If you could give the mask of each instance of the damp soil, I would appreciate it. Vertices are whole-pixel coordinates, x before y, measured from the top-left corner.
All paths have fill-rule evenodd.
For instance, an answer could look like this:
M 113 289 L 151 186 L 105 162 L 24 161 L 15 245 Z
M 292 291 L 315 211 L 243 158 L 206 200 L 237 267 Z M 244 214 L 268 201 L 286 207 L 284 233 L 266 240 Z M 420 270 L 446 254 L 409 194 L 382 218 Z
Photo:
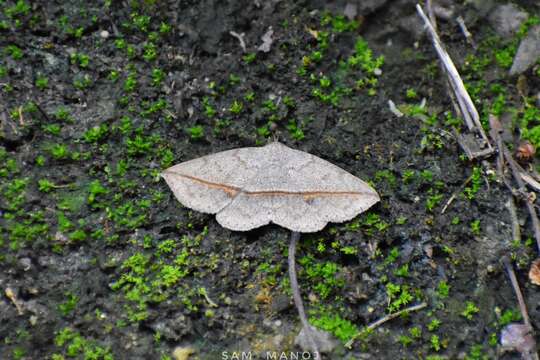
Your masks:
M 263 145 L 274 139 L 322 158 L 371 183 L 381 196 L 380 203 L 348 223 L 330 225 L 318 233 L 302 235 L 297 253 L 299 280 L 310 321 L 339 339 L 328 359 L 518 359 L 519 353 L 499 354 L 499 334 L 504 325 L 519 318 L 516 299 L 500 258 L 513 256 L 533 324 L 540 324 L 540 294 L 527 280 L 527 270 L 536 253 L 524 207 L 517 203 L 523 241 L 513 242 L 507 188 L 494 176 L 494 158 L 469 162 L 453 137 L 449 118 L 454 110 L 431 43 L 424 34 L 412 0 L 359 2 L 350 22 L 344 15 L 345 2 L 304 1 L 16 1 L 0 1 L 0 121 L 0 289 L 0 359 L 172 359 L 175 348 L 193 349 L 189 359 L 262 358 L 267 350 L 290 357 L 301 350 L 293 342 L 301 327 L 291 296 L 287 272 L 288 231 L 272 224 L 250 232 L 234 232 L 221 228 L 213 216 L 192 211 L 179 204 L 158 174 L 165 168 L 196 157 L 232 148 Z M 482 74 L 466 66 L 467 55 L 482 56 L 467 43 L 455 21 L 440 19 L 439 30 L 459 68 L 470 75 L 466 80 L 507 85 L 510 103 L 520 103 L 515 81 L 494 63 L 485 64 Z M 493 29 L 475 6 L 448 1 L 447 6 L 464 17 L 477 43 L 493 35 Z M 349 349 L 343 345 L 367 325 L 390 313 L 424 301 L 427 307 L 394 319 L 357 339 Z M 401 118 L 389 110 L 390 99 L 404 112 Z M 529 87 L 538 90 L 539 80 L 531 75 Z M 534 2 L 520 4 L 533 12 Z M 231 31 L 243 38 L 245 50 Z M 270 42 L 260 48 L 271 29 Z

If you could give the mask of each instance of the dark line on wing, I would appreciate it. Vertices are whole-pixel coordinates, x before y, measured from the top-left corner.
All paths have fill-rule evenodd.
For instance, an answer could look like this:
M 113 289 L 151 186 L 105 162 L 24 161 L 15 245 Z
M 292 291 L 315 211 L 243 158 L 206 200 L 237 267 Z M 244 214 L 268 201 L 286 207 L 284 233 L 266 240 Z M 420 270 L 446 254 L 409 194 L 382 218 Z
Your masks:
M 241 192 L 249 196 L 279 196 L 283 195 L 300 196 L 310 197 L 325 196 L 340 196 L 369 195 L 373 195 L 373 193 L 369 192 L 341 191 L 306 191 L 302 192 L 284 191 L 246 191 L 238 187 L 207 181 L 196 177 L 175 172 L 168 172 L 166 173 L 177 175 L 205 185 L 211 188 L 219 189 L 224 191 L 231 196 L 235 196 L 240 192 Z

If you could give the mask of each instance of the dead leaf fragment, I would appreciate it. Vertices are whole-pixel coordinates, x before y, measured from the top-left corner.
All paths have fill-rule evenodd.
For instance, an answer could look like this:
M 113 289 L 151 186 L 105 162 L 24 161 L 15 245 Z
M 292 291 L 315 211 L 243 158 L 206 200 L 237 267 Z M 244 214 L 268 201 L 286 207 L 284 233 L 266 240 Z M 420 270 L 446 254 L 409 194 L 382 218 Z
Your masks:
M 176 347 L 173 352 L 173 356 L 175 360 L 188 360 L 190 356 L 191 355 L 195 353 L 194 349 L 190 347 Z
M 5 294 L 8 299 L 10 299 L 15 306 L 19 315 L 23 315 L 24 314 L 24 310 L 22 305 L 20 301 L 17 298 L 16 292 L 11 288 L 9 287 L 5 289 Z
M 265 34 L 261 38 L 263 42 L 258 48 L 258 50 L 266 53 L 270 51 L 273 40 L 272 35 L 273 37 L 274 32 L 271 26 L 270 26 Z
M 536 343 L 530 327 L 524 324 L 512 323 L 503 328 L 501 332 L 501 336 L 500 341 L 503 348 L 509 350 L 517 351 L 521 353 L 523 359 L 529 359 L 529 357 L 533 352 L 536 347 Z
M 314 38 L 317 40 L 319 35 L 319 32 L 316 30 L 310 28 L 306 28 L 306 29 L 313 37 Z
M 350 21 L 353 21 L 356 17 L 358 14 L 358 9 L 356 4 L 354 3 L 348 2 L 345 7 L 344 12 L 345 17 Z
M 536 258 L 533 262 L 530 268 L 529 273 L 529 278 L 532 283 L 536 285 L 540 286 L 540 258 Z

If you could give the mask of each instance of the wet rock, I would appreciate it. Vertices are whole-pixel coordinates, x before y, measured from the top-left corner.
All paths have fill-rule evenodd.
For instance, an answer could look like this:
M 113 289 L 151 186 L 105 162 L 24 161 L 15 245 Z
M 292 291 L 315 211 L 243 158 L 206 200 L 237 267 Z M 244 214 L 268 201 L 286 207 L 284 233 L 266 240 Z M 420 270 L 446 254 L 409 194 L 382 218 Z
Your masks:
M 386 5 L 386 3 L 389 1 L 385 0 L 364 0 L 360 1 L 355 2 L 357 5 L 358 13 L 362 15 L 366 15 L 374 12 Z
M 14 147 L 20 145 L 23 141 L 26 135 L 28 135 L 28 128 L 23 127 L 21 123 L 21 118 L 18 122 L 12 119 L 7 113 L 7 111 L 3 111 L 3 109 L 0 109 L 0 143 L 4 142 L 6 145 Z M 3 100 L 0 95 L 0 104 Z
M 516 5 L 511 3 L 508 4 L 500 5 L 494 8 L 489 15 L 488 20 L 498 34 L 505 38 L 510 38 L 514 36 L 519 29 L 521 24 L 528 18 L 528 14 Z
M 106 99 L 99 101 L 96 105 L 99 110 L 98 110 L 102 119 L 106 120 L 114 118 L 116 105 L 114 100 L 110 99 Z
M 433 11 L 436 17 L 440 19 L 443 19 L 447 21 L 451 21 L 455 16 L 455 6 L 456 5 L 451 2 L 447 1 L 442 4 L 434 3 L 432 7 L 433 7 Z
M 474 12 L 478 14 L 480 17 L 484 17 L 490 13 L 497 4 L 496 4 L 495 0 L 472 0 L 468 3 L 470 3 L 474 9 Z
M 271 308 L 273 312 L 278 313 L 282 312 L 291 307 L 291 305 L 290 298 L 286 295 L 282 294 L 277 296 L 272 299 Z
M 365 0 L 333 1 L 317 0 L 312 3 L 314 7 L 338 14 L 341 13 L 350 19 L 352 16 L 356 17 L 357 15 L 364 16 L 371 14 L 385 6 L 388 2 L 388 0 Z
M 258 48 L 259 51 L 267 53 L 269 52 L 273 43 L 273 39 L 272 37 L 274 33 L 274 32 L 271 26 L 270 26 L 265 34 L 261 37 L 262 43 Z
M 530 29 L 526 37 L 522 40 L 520 44 L 517 52 L 515 56 L 514 61 L 510 70 L 510 75 L 514 75 L 522 73 L 529 69 L 540 57 L 540 24 Z
M 330 353 L 337 347 L 338 343 L 332 336 L 332 335 L 327 332 L 311 327 L 312 334 L 319 351 L 323 353 Z M 307 351 L 311 350 L 308 344 L 308 340 L 306 336 L 305 329 L 303 328 L 295 339 L 295 345 L 300 346 L 303 350 Z
M 32 266 L 32 262 L 30 258 L 26 257 L 19 259 L 19 264 L 23 271 L 27 271 L 30 270 L 31 266 Z
M 176 341 L 180 340 L 182 336 L 192 333 L 192 324 L 190 319 L 181 314 L 173 319 L 165 319 L 165 320 L 152 323 L 150 326 L 153 330 L 160 333 L 165 339 L 169 340 Z
M 398 22 L 398 27 L 402 30 L 408 33 L 412 36 L 414 40 L 418 40 L 422 38 L 424 34 L 424 30 L 423 23 L 419 20 L 418 15 L 414 14 L 401 18 Z
M 351 21 L 355 19 L 358 13 L 358 9 L 357 4 L 353 3 L 347 3 L 345 7 L 344 12 L 345 18 L 346 16 L 348 20 Z
M 61 60 L 56 56 L 50 53 L 46 52 L 43 53 L 43 54 L 45 61 L 45 68 L 47 69 L 47 67 L 52 68 L 47 70 L 53 71 L 59 67 L 61 62 Z
M 44 305 L 40 304 L 37 300 L 32 300 L 25 302 L 25 309 L 39 318 L 44 319 L 49 317 L 50 316 L 50 312 L 48 308 Z
M 532 359 L 531 355 L 536 347 L 536 343 L 534 338 L 530 327 L 524 324 L 518 324 L 514 323 L 506 326 L 501 332 L 501 345 L 506 349 L 517 351 L 521 353 L 523 359 Z
M 126 351 L 130 354 L 129 358 L 135 360 L 142 359 L 140 360 L 148 359 L 148 355 L 149 349 L 153 348 L 153 339 L 149 337 L 142 337 L 135 333 L 129 333 L 125 336 L 128 338 L 124 341 L 123 346 Z

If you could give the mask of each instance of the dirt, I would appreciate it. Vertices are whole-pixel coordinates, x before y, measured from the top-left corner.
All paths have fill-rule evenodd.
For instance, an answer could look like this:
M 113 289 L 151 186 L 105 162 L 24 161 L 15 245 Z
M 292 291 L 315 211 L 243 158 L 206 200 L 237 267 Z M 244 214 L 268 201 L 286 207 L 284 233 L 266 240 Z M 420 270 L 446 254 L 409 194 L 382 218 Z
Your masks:
M 301 327 L 290 294 L 286 260 L 289 232 L 272 224 L 250 232 L 232 232 L 220 227 L 213 216 L 192 211 L 179 204 L 158 174 L 169 165 L 235 147 L 262 145 L 274 139 L 327 160 L 372 184 L 381 196 L 381 202 L 349 223 L 331 225 L 319 233 L 303 235 L 298 251 L 299 279 L 311 322 L 341 340 L 328 359 L 518 359 L 519 353 L 500 353 L 499 336 L 504 325 L 520 320 L 517 301 L 500 258 L 512 258 L 534 324 L 540 323 L 540 293 L 527 279 L 528 267 L 537 255 L 525 207 L 517 200 L 523 240 L 513 242 L 510 216 L 505 204 L 512 195 L 495 174 L 495 155 L 483 162 L 467 160 L 452 134 L 451 116 L 453 107 L 431 43 L 424 33 L 412 0 L 366 1 L 359 4 L 353 21 L 343 18 L 346 2 L 302 1 L 144 1 L 113 2 L 0 1 L 0 264 L 0 286 L 4 295 L 0 301 L 0 359 L 172 359 L 175 347 L 192 348 L 190 359 L 263 358 L 266 350 L 290 358 L 302 352 L 293 342 Z M 523 109 L 515 78 L 493 60 L 494 53 L 469 45 L 452 18 L 462 14 L 478 45 L 494 36 L 483 8 L 448 0 L 442 6 L 453 11 L 451 20 L 439 19 L 439 32 L 470 87 L 485 82 L 474 95 L 484 123 L 498 95 L 487 90 L 492 83 L 506 88 L 505 112 L 520 117 Z M 343 345 L 365 327 L 386 315 L 423 302 L 427 307 L 391 320 L 355 340 L 350 350 Z M 529 93 L 537 94 L 540 78 L 531 70 L 527 73 Z M 490 58 L 480 71 L 467 64 L 470 55 Z M 270 26 L 273 31 L 269 52 L 258 51 Z M 518 4 L 527 12 L 538 15 L 538 6 L 532 1 Z M 362 38 L 356 66 L 350 64 L 358 38 Z M 400 118 L 389 110 L 390 99 L 406 114 Z M 508 142 L 516 142 L 517 129 L 510 127 Z M 247 52 L 230 32 L 242 34 Z

